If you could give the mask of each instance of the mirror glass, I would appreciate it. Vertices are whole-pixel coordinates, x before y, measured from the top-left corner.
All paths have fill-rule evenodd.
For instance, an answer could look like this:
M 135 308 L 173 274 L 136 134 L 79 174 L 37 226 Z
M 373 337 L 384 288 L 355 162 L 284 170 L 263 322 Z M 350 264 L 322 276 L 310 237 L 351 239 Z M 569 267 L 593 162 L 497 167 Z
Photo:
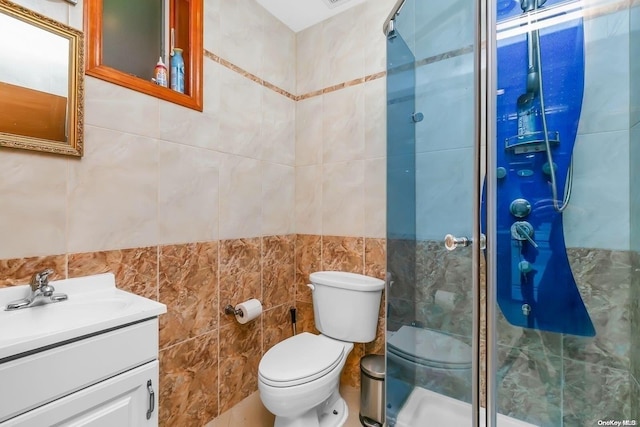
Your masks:
M 82 56 L 83 48 L 82 33 L 72 28 L 5 0 L 0 0 L 0 38 L 6 42 L 0 52 L 0 127 L 0 146 L 27 149 L 82 156 L 82 131 L 83 95 Z

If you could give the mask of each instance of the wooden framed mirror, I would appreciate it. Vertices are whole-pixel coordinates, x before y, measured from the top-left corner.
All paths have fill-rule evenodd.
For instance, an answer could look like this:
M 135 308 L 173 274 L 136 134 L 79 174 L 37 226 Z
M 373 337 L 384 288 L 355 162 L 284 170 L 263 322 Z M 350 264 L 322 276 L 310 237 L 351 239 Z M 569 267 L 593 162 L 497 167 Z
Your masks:
M 83 156 L 84 103 L 84 41 L 82 32 L 6 0 L 0 0 L 0 36 L 5 42 L 0 52 L 0 146 L 76 156 Z

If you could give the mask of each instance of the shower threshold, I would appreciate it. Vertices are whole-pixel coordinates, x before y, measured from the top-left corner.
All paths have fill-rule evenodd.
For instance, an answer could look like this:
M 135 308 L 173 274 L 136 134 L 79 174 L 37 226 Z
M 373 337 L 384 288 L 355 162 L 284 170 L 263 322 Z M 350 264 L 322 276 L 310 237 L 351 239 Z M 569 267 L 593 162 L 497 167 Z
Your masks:
M 472 408 L 470 404 L 425 389 L 420 387 L 415 387 L 412 391 L 399 413 L 394 427 L 414 427 L 431 425 L 436 426 L 471 426 Z M 532 424 L 500 414 L 497 414 L 497 424 L 501 427 L 538 427 Z M 485 425 L 484 420 L 485 408 L 481 408 L 481 426 Z

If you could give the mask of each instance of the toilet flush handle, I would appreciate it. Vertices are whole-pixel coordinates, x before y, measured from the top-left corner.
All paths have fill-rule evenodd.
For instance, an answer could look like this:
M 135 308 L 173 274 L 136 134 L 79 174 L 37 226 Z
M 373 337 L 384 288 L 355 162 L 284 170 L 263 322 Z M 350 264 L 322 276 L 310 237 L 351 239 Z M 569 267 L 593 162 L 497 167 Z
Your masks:
M 312 290 L 310 291 L 314 291 L 315 290 L 315 286 L 312 284 L 307 284 L 307 286 Z

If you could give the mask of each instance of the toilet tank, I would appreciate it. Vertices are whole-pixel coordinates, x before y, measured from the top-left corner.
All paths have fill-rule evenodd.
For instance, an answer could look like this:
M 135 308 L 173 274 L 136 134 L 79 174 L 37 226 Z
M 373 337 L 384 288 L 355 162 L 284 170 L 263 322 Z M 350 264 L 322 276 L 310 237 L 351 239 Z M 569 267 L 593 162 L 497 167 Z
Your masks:
M 310 277 L 316 328 L 323 334 L 332 338 L 349 342 L 369 342 L 374 340 L 376 335 L 381 296 L 384 285 L 384 281 L 373 277 L 352 273 L 336 271 L 313 272 Z

